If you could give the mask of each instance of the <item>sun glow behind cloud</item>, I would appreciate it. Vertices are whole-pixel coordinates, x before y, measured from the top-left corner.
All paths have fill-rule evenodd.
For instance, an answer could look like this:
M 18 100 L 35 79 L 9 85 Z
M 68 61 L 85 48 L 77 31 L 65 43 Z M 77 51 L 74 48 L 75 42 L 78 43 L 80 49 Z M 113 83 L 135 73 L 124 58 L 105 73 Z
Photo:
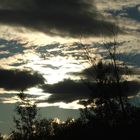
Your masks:
M 68 109 L 74 109 L 85 108 L 81 105 L 77 103 L 80 101 L 76 100 L 78 101 L 74 101 L 70 103 L 66 103 L 62 102 L 50 104 L 51 103 L 38 103 L 37 106 L 40 107 L 45 107 L 54 106 L 58 106 L 59 108 Z
M 78 60 L 73 59 L 75 58 L 69 57 L 64 57 L 58 54 L 57 55 L 57 50 L 59 53 L 60 49 L 62 52 L 61 48 L 54 48 L 49 50 L 48 52 L 51 53 L 52 51 L 56 51 L 56 54 L 52 57 L 43 58 L 36 52 L 36 48 L 33 46 L 40 46 L 50 44 L 58 41 L 63 44 L 64 43 L 70 43 L 75 41 L 75 39 L 63 39 L 59 37 L 51 37 L 47 36 L 42 33 L 36 33 L 36 34 L 29 32 L 25 33 L 24 31 L 22 32 L 13 28 L 4 27 L 6 31 L 7 29 L 9 33 L 8 37 L 6 33 L 2 36 L 7 40 L 15 40 L 15 39 L 24 44 L 23 46 L 25 49 L 22 54 L 18 53 L 13 56 L 1 59 L 0 62 L 2 67 L 8 69 L 31 69 L 40 73 L 41 73 L 46 80 L 46 83 L 51 84 L 53 84 L 68 78 L 76 78 L 75 76 L 71 76 L 67 73 L 74 71 L 74 72 L 79 71 L 84 68 L 83 67 L 83 66 L 79 64 Z M 60 103 L 55 103 L 53 104 L 47 103 L 47 100 L 51 94 L 49 93 L 45 93 L 40 89 L 36 88 L 32 88 L 24 92 L 32 96 L 29 99 L 34 102 L 40 102 L 36 104 L 38 107 L 57 106 L 61 108 L 77 109 L 82 106 L 76 103 L 78 102 L 68 103 L 70 104 L 59 102 Z M 12 96 L 14 97 L 4 97 L 2 103 L 9 104 L 13 104 L 19 102 L 19 101 L 16 96 Z M 9 91 L 1 90 L 1 93 L 15 93 L 19 93 L 15 91 Z M 46 102 L 42 101 L 46 99 Z M 4 32 L 4 29 L 1 30 Z M 42 52 L 45 53 L 47 52 Z
M 16 96 L 14 96 L 10 98 L 6 98 L 6 97 L 1 99 L 3 100 L 2 103 L 9 104 L 13 104 L 21 101 L 20 100 L 17 96 Z
M 67 59 L 60 56 L 58 56 L 51 58 L 47 60 L 45 60 L 41 58 L 36 55 L 32 55 L 27 59 L 29 59 L 29 63 L 26 66 L 26 67 L 31 68 L 36 71 L 41 72 L 39 73 L 43 74 L 44 78 L 45 78 L 47 83 L 50 84 L 56 83 L 63 80 L 63 79 L 70 78 L 67 74 L 68 73 L 72 71 L 74 72 L 79 71 L 83 68 L 83 66 L 78 64 L 78 60 L 71 59 Z
M 47 52 L 42 52 L 45 54 L 50 52 L 51 54 L 51 51 L 55 51 L 56 53 L 54 57 L 41 58 L 39 54 L 36 51 L 34 46 L 38 46 L 39 47 L 43 45 L 53 44 L 54 42 L 58 42 L 62 44 L 65 43 L 80 42 L 85 43 L 83 42 L 90 43 L 89 39 L 80 38 L 79 40 L 77 39 L 54 36 L 48 36 L 46 32 L 46 34 L 36 31 L 32 30 L 29 30 L 23 27 L 14 27 L 5 25 L 1 25 L 0 31 L 1 31 L 0 37 L 9 40 L 18 40 L 18 42 L 24 43 L 23 47 L 28 49 L 29 50 L 25 50 L 23 54 L 16 54 L 13 56 L 6 58 L 0 60 L 0 63 L 3 68 L 9 68 L 7 69 L 15 68 L 19 69 L 28 68 L 37 71 L 42 74 L 46 80 L 46 83 L 51 84 L 53 84 L 68 78 L 76 79 L 78 77 L 74 76 L 71 76 L 67 73 L 72 72 L 76 72 L 81 70 L 85 68 L 78 62 L 80 60 L 75 60 L 71 57 L 67 58 L 66 56 L 61 56 L 61 54 L 57 53 L 61 50 L 58 48 L 52 49 Z M 121 46 L 122 50 L 123 53 L 127 52 L 132 52 L 133 47 L 130 47 L 130 45 L 137 49 L 134 53 L 138 53 L 139 52 L 139 48 L 134 46 L 138 46 L 139 42 L 136 42 L 137 37 L 134 31 L 131 35 L 124 36 L 120 36 L 119 40 L 127 42 L 124 46 Z M 118 19 L 122 25 L 128 26 L 129 31 L 134 30 L 136 30 L 139 26 L 137 22 L 137 25 L 134 21 L 126 20 L 128 24 L 124 24 L 124 20 L 122 20 Z M 28 91 L 29 94 L 36 94 L 40 93 L 40 96 L 36 97 L 36 100 L 40 100 L 44 98 L 48 98 L 49 97 L 49 93 L 43 93 L 43 91 L 38 91 L 37 89 L 33 89 Z M 101 7 L 101 11 L 109 5 L 112 5 L 114 9 L 119 9 L 120 5 L 116 6 L 116 2 L 111 3 L 113 2 L 107 3 L 109 2 L 103 2 L 105 3 L 99 2 L 99 10 Z M 91 40 L 95 42 L 100 41 L 100 39 L 98 38 L 91 38 Z M 12 65 L 17 63 L 17 64 L 22 63 L 24 63 L 21 65 Z M 6 51 L 4 52 L 1 51 L 0 53 L 7 53 Z M 121 4 L 126 4 L 127 6 L 127 3 L 118 3 Z M 127 43 L 128 40 L 129 40 L 129 47 Z M 135 36 L 132 36 L 132 34 L 135 34 Z M 72 50 L 68 52 L 72 53 Z M 75 52 L 73 51 L 73 53 L 77 53 Z

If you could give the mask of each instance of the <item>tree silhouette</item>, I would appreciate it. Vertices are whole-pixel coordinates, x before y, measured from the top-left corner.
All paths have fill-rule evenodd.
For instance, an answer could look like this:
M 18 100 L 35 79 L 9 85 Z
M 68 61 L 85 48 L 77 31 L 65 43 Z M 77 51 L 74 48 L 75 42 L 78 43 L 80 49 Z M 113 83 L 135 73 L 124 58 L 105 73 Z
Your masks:
M 47 120 L 49 119 L 40 119 L 38 115 L 38 110 L 36 104 L 31 102 L 26 95 L 22 92 L 23 93 L 18 94 L 18 96 L 21 100 L 21 102 L 17 105 L 16 109 L 16 113 L 18 116 L 19 117 L 14 117 L 14 122 L 16 126 L 16 129 L 12 131 L 10 135 L 9 140 L 20 140 L 18 139 L 25 140 L 36 140 L 41 139 L 39 140 L 49 139 L 53 138 L 53 136 L 60 132 L 61 126 L 53 119 Z
M 36 130 L 35 124 L 37 117 L 36 119 L 37 115 L 37 110 L 36 105 L 31 103 L 24 94 L 25 93 L 21 93 L 20 95 L 19 93 L 19 99 L 20 97 L 21 101 L 17 107 L 16 108 L 16 112 L 19 117 L 17 118 L 14 117 L 14 121 L 16 125 L 16 130 L 12 131 L 12 133 L 10 139 L 12 140 L 12 139 L 16 140 L 21 139 L 26 139 L 28 140 L 34 137 Z
M 90 68 L 84 70 L 83 73 L 87 76 L 87 80 L 83 80 L 86 85 L 88 86 L 92 93 L 89 99 L 87 100 L 81 100 L 79 103 L 84 105 L 86 107 L 84 109 L 80 109 L 81 113 L 81 118 L 84 123 L 88 123 L 89 122 L 93 125 L 109 127 L 113 127 L 114 128 L 122 125 L 126 126 L 131 123 L 132 124 L 134 123 L 133 119 L 139 122 L 138 116 L 140 111 L 139 108 L 134 106 L 129 103 L 128 98 L 129 95 L 133 95 L 133 93 L 137 94 L 139 90 L 135 91 L 136 89 L 132 87 L 134 81 L 130 81 L 123 75 L 129 75 L 130 77 L 131 71 L 129 68 L 124 62 L 118 60 L 120 59 L 116 56 L 118 56 L 119 52 L 118 48 L 119 44 L 117 41 L 117 31 L 113 30 L 109 30 L 114 34 L 113 41 L 105 42 L 104 41 L 102 45 L 105 52 L 101 58 L 96 57 L 93 53 L 92 48 L 89 48 L 85 46 L 85 45 L 81 43 L 81 45 L 84 49 L 86 57 L 88 61 L 91 66 Z M 134 117 L 135 114 L 138 117 Z M 95 85 L 97 86 L 92 86 Z
M 130 71 L 128 67 L 123 63 L 125 62 L 119 62 L 117 56 L 118 52 L 117 50 L 118 44 L 116 40 L 116 36 L 115 31 L 111 31 L 114 33 L 114 38 L 113 42 L 111 42 L 103 43 L 104 49 L 106 49 L 107 54 L 106 57 L 110 59 L 105 60 L 104 57 L 106 56 L 103 56 L 103 58 L 97 59 L 96 57 L 92 57 L 92 52 L 90 49 L 86 48 L 86 55 L 89 62 L 92 66 L 90 69 L 85 69 L 84 72 L 89 75 L 90 75 L 90 80 L 92 77 L 92 79 L 96 84 L 96 90 L 92 85 L 92 83 L 89 79 L 89 82 L 85 84 L 91 89 L 92 93 L 93 91 L 93 98 L 92 95 L 91 94 L 91 99 L 94 98 L 94 94 L 98 94 L 98 100 L 99 100 L 100 98 L 100 103 L 108 105 L 110 111 L 112 105 L 111 100 L 114 99 L 118 102 L 119 102 L 121 110 L 125 115 L 125 102 L 128 96 L 127 93 L 129 89 L 129 85 L 128 87 L 129 82 L 125 79 L 123 75 L 126 75 L 131 72 Z M 86 47 L 82 44 L 82 45 L 84 48 Z M 98 106 L 99 105 L 99 101 L 98 102 Z M 97 102 L 93 102 L 96 103 L 97 103 Z

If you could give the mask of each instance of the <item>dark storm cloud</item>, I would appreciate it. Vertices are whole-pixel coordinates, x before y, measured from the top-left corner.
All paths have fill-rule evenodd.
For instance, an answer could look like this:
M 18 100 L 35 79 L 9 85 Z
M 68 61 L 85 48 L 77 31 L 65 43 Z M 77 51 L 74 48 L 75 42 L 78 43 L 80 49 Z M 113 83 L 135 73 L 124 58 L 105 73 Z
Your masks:
M 47 92 L 51 93 L 52 94 L 47 101 L 48 102 L 52 103 L 57 102 L 63 101 L 64 102 L 71 102 L 75 100 L 88 98 L 91 93 L 90 89 L 88 89 L 88 88 L 85 84 L 80 81 L 64 80 L 64 81 L 51 85 L 47 85 L 43 86 L 44 91 Z
M 53 35 L 70 36 L 78 36 L 83 35 L 87 36 L 98 35 L 110 35 L 113 33 L 111 32 L 113 28 L 117 29 L 117 28 L 114 24 L 104 20 L 101 17 L 97 12 L 95 5 L 92 0 L 27 0 L 12 0 L 10 1 L 6 0 L 5 2 L 2 0 L 0 2 L 1 6 L 0 15 L 0 22 L 2 23 L 14 25 L 20 25 L 28 27 L 32 29 L 38 30 L 44 32 L 49 33 Z
M 37 85 L 42 84 L 44 83 L 44 79 L 40 74 L 33 72 L 27 71 L 11 70 L 0 69 L 0 88 L 3 88 L 7 90 L 17 90 L 21 91 L 22 90 L 26 90 L 26 89 Z
M 80 81 L 64 80 L 64 81 L 51 85 L 45 85 L 43 88 L 45 92 L 48 92 L 52 94 L 49 98 L 49 99 L 43 101 L 46 102 L 52 103 L 57 102 L 62 102 L 60 101 L 67 102 L 65 103 L 71 102 L 75 100 L 84 99 L 97 98 L 101 97 L 105 97 L 110 98 L 119 96 L 118 95 L 117 88 L 116 84 L 104 85 L 102 87 L 98 87 L 96 83 L 94 82 L 84 81 Z M 126 82 L 121 83 L 122 91 L 122 96 L 133 96 L 137 94 L 140 90 L 140 83 L 134 81 L 130 81 L 126 83 Z

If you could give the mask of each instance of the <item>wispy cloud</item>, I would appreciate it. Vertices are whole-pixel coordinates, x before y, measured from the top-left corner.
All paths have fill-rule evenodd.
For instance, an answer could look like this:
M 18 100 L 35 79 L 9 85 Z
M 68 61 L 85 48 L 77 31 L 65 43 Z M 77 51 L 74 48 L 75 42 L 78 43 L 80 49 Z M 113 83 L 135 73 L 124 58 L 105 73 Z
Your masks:
M 114 16 L 119 16 L 132 19 L 138 21 L 139 23 L 140 19 L 140 9 L 139 11 L 140 7 L 140 4 L 137 4 L 137 5 L 126 7 L 121 8 L 123 9 L 115 10 L 108 10 L 106 11 L 110 13 Z
M 17 54 L 22 54 L 25 52 L 23 51 L 27 49 L 23 47 L 25 45 L 23 44 L 22 44 L 15 40 L 7 40 L 0 38 L 0 59 L 5 58 L 7 58 L 13 56 Z

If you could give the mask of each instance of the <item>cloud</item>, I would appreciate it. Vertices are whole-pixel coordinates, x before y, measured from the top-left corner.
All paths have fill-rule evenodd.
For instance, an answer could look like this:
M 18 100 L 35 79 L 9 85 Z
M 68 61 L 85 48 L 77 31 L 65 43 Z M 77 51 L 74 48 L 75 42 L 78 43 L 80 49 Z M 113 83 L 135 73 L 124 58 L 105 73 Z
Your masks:
M 94 82 L 84 81 L 80 81 L 64 80 L 64 81 L 51 85 L 47 85 L 43 86 L 44 92 L 47 92 L 53 94 L 46 100 L 43 101 L 46 102 L 52 103 L 59 102 L 64 102 L 68 103 L 76 100 L 85 99 L 95 98 L 104 97 L 112 98 L 113 97 L 117 97 L 118 95 L 117 88 L 116 84 L 111 83 L 110 85 L 103 85 L 100 87 Z M 122 91 L 122 96 L 133 96 L 137 94 L 140 90 L 140 83 L 139 83 L 135 81 L 127 81 L 129 82 L 125 82 L 121 83 Z M 43 102 L 42 100 L 41 102 Z
M 125 52 L 127 53 L 120 53 L 116 55 L 117 59 L 123 61 L 128 64 L 139 68 L 140 66 L 140 60 L 139 62 L 140 58 L 140 54 L 137 50 L 137 52 L 130 51 L 132 52 L 127 52 L 129 53 Z M 105 58 L 108 59 L 108 57 Z
M 87 68 L 80 72 L 70 72 L 69 74 L 71 75 L 83 77 L 86 79 L 93 81 L 97 80 L 101 76 L 106 79 L 115 80 L 114 71 L 114 67 L 112 65 L 105 63 L 103 65 L 99 65 L 103 63 L 98 63 L 98 65 L 93 65 L 88 68 Z M 118 65 L 119 73 L 121 76 L 125 75 L 138 74 L 139 70 L 138 72 L 139 69 L 128 68 L 127 66 L 125 67 L 120 65 L 119 67 Z
M 110 13 L 114 16 L 119 16 L 123 17 L 130 18 L 139 22 L 140 20 L 140 9 L 139 11 L 140 7 L 140 4 L 138 4 L 133 6 L 129 7 L 131 6 L 127 7 L 123 7 L 122 9 L 116 10 L 108 10 L 106 11 Z
M 78 99 L 88 98 L 91 93 L 90 89 L 88 89 L 88 88 L 85 84 L 80 81 L 74 81 L 67 79 L 69 80 L 65 80 L 61 82 L 51 85 L 47 85 L 43 86 L 44 92 L 48 92 L 52 94 L 47 100 L 47 102 L 53 103 L 56 102 L 62 102 L 60 101 L 67 102 L 71 102 Z
M 19 41 L 13 40 L 7 40 L 0 38 L 0 52 L 1 50 L 0 55 L 0 59 L 5 58 L 7 58 L 18 54 L 22 54 L 25 52 L 23 51 L 27 49 L 23 47 L 25 45 L 17 42 Z
M 26 27 L 44 32 L 51 35 L 69 36 L 73 36 L 75 37 L 83 35 L 85 36 L 102 35 L 110 35 L 112 34 L 111 30 L 114 28 L 119 29 L 112 23 L 104 20 L 104 18 L 98 13 L 93 0 L 87 0 L 89 1 L 83 0 L 27 0 L 12 0 L 10 1 L 6 0 L 5 2 L 2 0 L 0 2 L 1 6 L 0 15 L 0 22 L 3 23 L 12 25 L 17 26 L 17 25 Z
M 7 90 L 16 90 L 20 91 L 25 90 L 28 88 L 41 84 L 45 83 L 44 82 L 44 78 L 39 74 L 35 72 L 27 71 L 11 70 L 0 69 L 0 88 L 3 88 Z

